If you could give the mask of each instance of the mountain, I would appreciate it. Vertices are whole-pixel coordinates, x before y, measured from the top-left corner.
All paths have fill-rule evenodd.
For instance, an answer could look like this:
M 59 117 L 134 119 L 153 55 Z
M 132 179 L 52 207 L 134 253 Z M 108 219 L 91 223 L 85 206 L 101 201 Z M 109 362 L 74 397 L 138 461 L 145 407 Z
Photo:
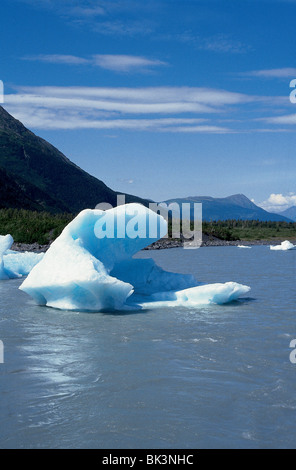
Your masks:
M 117 192 L 112 190 L 101 181 L 87 173 L 72 162 L 55 147 L 29 130 L 20 122 L 10 115 L 4 108 L 0 106 L 0 208 L 8 207 L 29 209 L 39 211 L 44 210 L 54 213 L 65 212 L 76 213 L 86 208 L 94 208 L 99 203 L 104 202 L 116 207 L 117 199 Z M 221 198 L 215 198 L 203 196 L 164 201 L 168 203 L 175 201 L 179 203 L 188 203 L 203 202 L 203 220 L 209 220 L 241 219 L 246 220 L 258 219 L 264 221 L 282 220 L 290 222 L 291 213 L 279 214 L 269 213 L 257 206 L 242 194 Z M 131 195 L 126 195 L 126 202 L 137 202 L 147 205 L 150 201 Z
M 293 206 L 280 213 L 278 213 L 282 216 L 288 217 L 294 221 L 296 221 L 296 206 Z
M 273 221 L 281 221 L 292 222 L 289 218 L 282 215 L 270 213 L 257 206 L 243 194 L 237 194 L 223 198 L 215 198 L 207 196 L 202 196 L 190 197 L 182 199 L 174 199 L 163 201 L 169 204 L 176 201 L 178 204 L 187 203 L 191 203 L 191 218 L 193 218 L 193 203 L 202 203 L 203 220 L 209 221 L 233 219 L 248 220 Z
M 30 209 L 39 211 L 44 210 L 54 213 L 65 212 L 76 213 L 86 208 L 94 208 L 99 203 L 104 202 L 117 206 L 117 192 L 112 190 L 101 181 L 84 171 L 72 162 L 56 148 L 46 141 L 27 129 L 24 125 L 9 114 L 4 108 L 0 105 L 0 208 L 10 207 Z M 147 206 L 148 201 L 131 195 L 126 195 L 126 202 L 139 202 Z

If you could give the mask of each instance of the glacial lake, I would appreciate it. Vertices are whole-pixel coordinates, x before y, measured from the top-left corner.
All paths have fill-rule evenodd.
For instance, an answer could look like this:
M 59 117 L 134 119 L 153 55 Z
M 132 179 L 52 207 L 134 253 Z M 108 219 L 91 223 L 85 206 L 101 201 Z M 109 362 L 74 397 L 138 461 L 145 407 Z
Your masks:
M 290 341 L 296 337 L 296 250 L 285 252 L 270 251 L 269 246 L 256 246 L 248 250 L 235 247 L 211 247 L 194 250 L 173 249 L 141 252 L 138 257 L 153 257 L 158 264 L 171 271 L 194 274 L 198 280 L 206 283 L 234 281 L 251 286 L 248 298 L 223 306 L 210 305 L 193 309 L 184 308 L 149 310 L 126 314 L 64 312 L 35 305 L 27 295 L 18 290 L 21 280 L 1 281 L 0 286 L 0 338 L 5 346 L 4 363 L 0 365 L 0 448 L 77 448 L 126 449 L 273 448 L 296 448 L 296 365 L 290 362 Z

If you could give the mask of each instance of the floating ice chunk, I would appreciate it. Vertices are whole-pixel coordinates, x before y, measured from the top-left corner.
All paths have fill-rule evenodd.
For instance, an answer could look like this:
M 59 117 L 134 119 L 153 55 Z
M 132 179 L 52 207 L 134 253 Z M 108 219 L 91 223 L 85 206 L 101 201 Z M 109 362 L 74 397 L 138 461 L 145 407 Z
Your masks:
M 11 235 L 8 235 L 4 236 L 0 235 L 0 280 L 8 279 L 14 277 L 18 277 L 16 274 L 4 266 L 4 262 L 3 258 L 6 251 L 10 249 L 13 243 L 13 239 Z
M 62 309 L 98 311 L 106 309 L 111 310 L 125 309 L 126 300 L 134 291 L 133 285 L 112 275 L 111 271 L 125 271 L 129 269 L 126 264 L 136 252 L 155 241 L 166 234 L 167 228 L 165 219 L 139 204 L 129 204 L 105 211 L 97 210 L 84 210 L 66 227 L 58 239 L 54 241 L 42 260 L 31 272 L 20 288 L 34 298 L 37 303 Z M 156 228 L 155 237 L 148 237 L 150 223 Z M 129 277 L 136 283 L 136 272 Z
M 64 230 L 51 246 L 40 262 L 35 266 L 19 288 L 30 295 L 38 304 L 63 309 L 91 311 L 112 310 L 125 310 L 152 307 L 160 303 L 165 306 L 176 305 L 199 305 L 203 303 L 223 303 L 231 301 L 248 292 L 249 288 L 235 283 L 217 284 L 206 286 L 200 286 L 193 276 L 166 272 L 155 264 L 152 259 L 131 259 L 134 254 L 165 235 L 167 231 L 166 221 L 159 215 L 139 204 L 129 204 L 105 211 L 88 209 L 81 212 Z
M 32 269 L 43 257 L 43 253 L 19 252 L 14 251 L 10 250 L 13 243 L 13 239 L 11 235 L 4 236 L 0 236 L 0 280 L 18 278 L 28 274 Z
M 0 256 L 1 258 L 4 254 L 6 252 L 10 249 L 12 245 L 14 240 L 10 234 L 4 236 L 0 235 Z
M 281 245 L 278 245 L 274 246 L 270 245 L 270 249 L 272 250 L 279 251 L 285 251 L 290 250 L 296 248 L 296 246 L 292 244 L 292 243 L 287 240 L 282 242 L 281 241 Z
M 66 230 L 62 236 L 54 242 L 42 260 L 31 272 L 20 288 L 31 296 L 39 304 L 62 309 L 77 310 L 86 310 L 119 309 L 123 307 L 127 298 L 133 291 L 133 286 L 110 276 L 102 262 L 94 256 L 83 245 L 82 239 L 74 240 Z
M 250 246 L 242 245 L 237 245 L 237 248 L 248 249 L 252 248 Z
M 236 300 L 243 295 L 247 294 L 250 291 L 250 287 L 233 282 L 228 282 L 224 283 L 218 283 L 207 285 L 202 285 L 174 292 L 163 292 L 154 294 L 141 305 L 145 308 L 153 306 L 158 307 L 165 306 L 170 307 L 181 306 L 194 307 L 199 305 L 216 304 L 224 304 Z
M 35 265 L 40 262 L 44 255 L 44 253 L 26 252 L 14 252 L 9 250 L 3 257 L 4 263 L 5 268 L 17 273 L 18 277 L 24 276 L 28 275 Z

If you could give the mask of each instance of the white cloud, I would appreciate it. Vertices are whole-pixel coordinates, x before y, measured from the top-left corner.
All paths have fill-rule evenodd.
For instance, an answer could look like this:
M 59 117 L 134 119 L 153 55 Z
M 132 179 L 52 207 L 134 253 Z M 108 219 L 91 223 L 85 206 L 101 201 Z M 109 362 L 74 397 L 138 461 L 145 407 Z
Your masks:
M 157 66 L 166 65 L 166 63 L 159 60 L 153 60 L 143 57 L 127 55 L 93 55 L 93 63 L 98 66 L 105 69 L 122 72 L 126 72 L 136 70 L 141 70 Z
M 72 55 L 52 54 L 45 55 L 27 56 L 22 58 L 23 60 L 34 61 L 56 64 L 73 65 L 90 65 L 117 72 L 129 72 L 133 71 L 138 72 L 144 72 L 156 67 L 168 65 L 166 62 L 154 59 L 149 59 L 145 57 L 129 55 L 107 55 L 101 54 L 93 55 L 87 58 Z
M 90 64 L 89 60 L 84 58 L 71 55 L 50 54 L 48 55 L 26 56 L 21 59 L 29 61 L 35 61 L 48 63 L 59 64 L 73 65 L 77 65 Z
M 206 133 L 221 134 L 232 133 L 231 129 L 226 128 L 224 127 L 209 125 L 200 125 L 198 126 L 187 126 L 166 128 L 162 129 L 163 131 L 168 132 L 172 132 L 177 133 L 175 132 L 190 133 Z
M 6 107 L 10 113 L 30 128 L 41 129 L 122 129 L 129 130 L 184 133 L 226 133 L 233 132 L 229 128 L 222 124 L 211 122 L 205 117 L 226 110 L 228 106 L 233 106 L 250 100 L 249 96 L 222 90 L 188 87 L 109 88 L 91 87 L 19 87 L 16 93 L 6 95 Z
M 243 117 L 244 105 L 248 113 L 260 111 L 260 106 L 266 102 L 258 97 L 218 89 L 191 87 L 162 87 L 128 88 L 120 87 L 114 88 L 106 87 L 15 87 L 15 93 L 5 95 L 6 109 L 27 126 L 36 129 L 76 129 L 81 128 L 150 130 L 164 132 L 203 133 L 266 132 L 284 132 L 284 128 L 263 129 L 258 126 L 254 129 Z M 240 114 L 235 116 L 236 111 Z
M 27 127 L 31 128 L 52 130 L 55 129 L 73 130 L 78 129 L 118 130 L 146 131 L 167 132 L 225 133 L 228 130 L 218 126 L 200 125 L 206 120 L 202 119 L 186 118 L 141 119 L 143 118 L 133 119 L 106 119 L 106 115 L 99 113 L 82 113 L 71 109 L 65 110 L 33 108 L 26 109 L 12 106 L 11 108 L 6 106 L 9 112 L 16 118 L 23 122 Z
M 257 70 L 243 73 L 242 75 L 253 77 L 272 78 L 295 78 L 296 76 L 296 68 L 281 68 L 277 69 L 273 69 Z
M 274 124 L 286 124 L 291 125 L 296 124 L 296 114 L 289 114 L 291 115 L 287 115 L 272 117 L 263 119 L 266 120 L 264 121 Z
M 282 212 L 289 208 L 289 207 L 296 206 L 296 194 L 294 193 L 289 193 L 288 195 L 284 195 L 280 193 L 276 194 L 272 193 L 268 198 L 267 200 L 257 204 L 260 208 L 261 207 L 269 212 L 272 212 L 277 213 Z
M 19 94 L 37 95 L 41 97 L 58 97 L 70 99 L 80 97 L 93 99 L 116 100 L 120 102 L 156 103 L 169 103 L 174 102 L 195 103 L 207 105 L 214 107 L 247 103 L 256 100 L 256 97 L 234 92 L 209 88 L 187 87 L 156 87 L 134 88 L 127 88 L 121 87 L 117 88 L 95 87 L 56 87 L 15 87 Z
M 108 99 L 93 99 L 82 97 L 62 97 L 44 96 L 29 94 L 15 94 L 6 95 L 5 100 L 8 105 L 30 106 L 46 108 L 59 109 L 94 110 L 130 114 L 168 114 L 193 113 L 205 113 L 214 112 L 214 110 L 208 106 L 197 102 L 176 101 L 158 102 L 133 102 Z

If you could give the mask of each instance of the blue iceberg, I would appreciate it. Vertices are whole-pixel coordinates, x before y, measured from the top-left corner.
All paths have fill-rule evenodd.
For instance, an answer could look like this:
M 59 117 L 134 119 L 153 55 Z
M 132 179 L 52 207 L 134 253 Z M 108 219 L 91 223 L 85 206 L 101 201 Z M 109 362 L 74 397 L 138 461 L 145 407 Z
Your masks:
M 1 236 L 0 234 L 0 280 L 19 278 L 28 275 L 33 268 L 43 257 L 43 253 L 23 252 L 18 252 L 10 250 L 14 240 L 11 235 Z
M 66 227 L 62 233 L 52 244 L 43 258 L 32 270 L 20 287 L 39 304 L 65 310 L 86 311 L 132 310 L 162 306 L 193 306 L 212 303 L 222 304 L 237 299 L 248 292 L 251 288 L 232 282 L 222 284 L 200 285 L 193 276 L 167 272 L 157 266 L 152 259 L 133 259 L 132 255 L 167 234 L 167 224 L 164 218 L 140 204 L 128 204 L 104 211 L 98 209 L 92 210 L 88 209 L 83 211 Z

